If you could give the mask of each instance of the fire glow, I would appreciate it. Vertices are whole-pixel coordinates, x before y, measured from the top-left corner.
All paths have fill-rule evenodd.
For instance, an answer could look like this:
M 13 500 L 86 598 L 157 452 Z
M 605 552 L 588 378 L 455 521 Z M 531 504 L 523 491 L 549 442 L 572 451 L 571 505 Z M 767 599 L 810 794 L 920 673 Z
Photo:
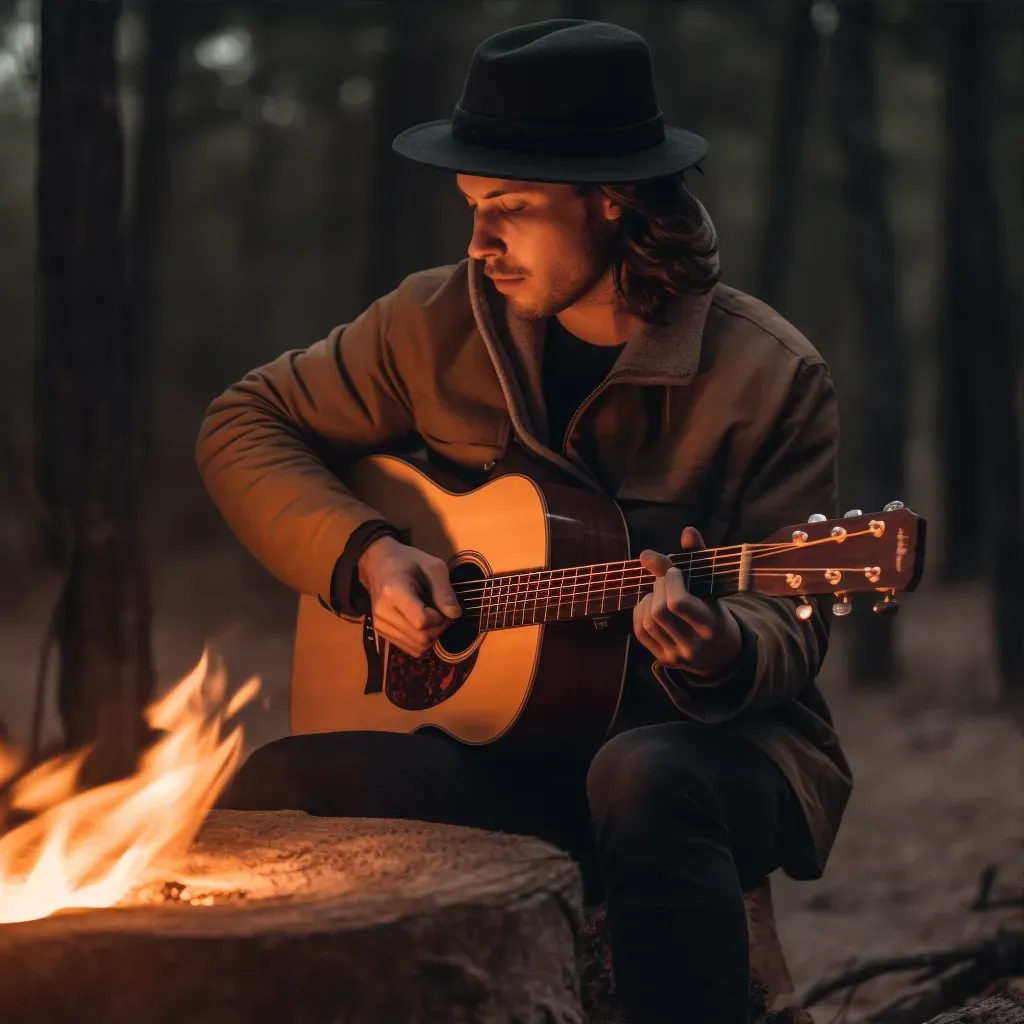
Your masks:
M 137 772 L 128 778 L 77 792 L 77 776 L 88 751 L 58 756 L 36 767 L 11 785 L 10 808 L 34 817 L 4 833 L 0 816 L 0 924 L 44 918 L 64 909 L 112 907 L 138 888 L 168 875 L 182 859 L 212 806 L 231 778 L 242 753 L 243 735 L 240 724 L 222 737 L 225 723 L 254 698 L 260 687 L 259 678 L 251 678 L 229 697 L 225 670 L 211 666 L 206 651 L 196 668 L 146 709 L 146 720 L 159 737 L 142 755 Z M 0 746 L 0 785 L 15 777 L 22 760 L 16 751 Z

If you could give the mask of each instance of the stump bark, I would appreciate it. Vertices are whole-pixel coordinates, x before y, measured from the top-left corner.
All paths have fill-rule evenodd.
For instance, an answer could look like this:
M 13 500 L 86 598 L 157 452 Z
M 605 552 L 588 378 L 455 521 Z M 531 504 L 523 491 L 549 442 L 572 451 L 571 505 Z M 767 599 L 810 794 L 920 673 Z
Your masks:
M 992 996 L 970 1006 L 945 1013 L 931 1019 L 927 1024 L 1024 1024 L 1024 998 L 1010 993 L 1003 993 Z
M 312 818 L 298 812 L 218 812 L 210 817 L 186 863 L 167 880 L 133 896 L 132 905 L 99 911 L 75 912 L 0 928 L 0 1006 L 5 1024 L 60 1022 L 231 1024 L 261 1020 L 307 1024 L 393 1024 L 443 1021 L 447 1024 L 582 1024 L 576 947 L 582 926 L 582 893 L 578 869 L 568 856 L 536 839 L 410 821 Z

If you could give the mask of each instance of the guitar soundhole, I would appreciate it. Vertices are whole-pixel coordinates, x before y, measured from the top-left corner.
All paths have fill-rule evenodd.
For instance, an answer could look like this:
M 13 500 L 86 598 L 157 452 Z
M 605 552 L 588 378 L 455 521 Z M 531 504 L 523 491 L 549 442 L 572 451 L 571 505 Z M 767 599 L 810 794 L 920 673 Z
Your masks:
M 474 582 L 482 582 L 485 577 L 483 569 L 474 562 L 465 562 L 451 569 L 450 577 L 464 609 L 463 615 L 452 623 L 437 643 L 448 656 L 457 656 L 471 647 L 478 635 L 479 617 L 473 606 L 479 604 L 479 596 L 482 591 L 476 591 L 471 587 Z M 460 594 L 460 590 L 467 591 Z
M 385 693 L 391 703 L 406 710 L 423 710 L 438 705 L 452 696 L 467 679 L 475 663 L 478 649 L 471 649 L 478 635 L 478 617 L 470 610 L 449 627 L 437 643 L 447 657 L 441 657 L 433 648 L 417 659 L 395 647 L 390 647 L 386 674 Z M 475 580 L 483 580 L 485 572 L 475 563 L 464 563 L 455 567 L 450 574 L 453 583 L 470 584 Z M 462 605 L 472 604 L 474 599 L 471 593 L 460 597 Z M 471 651 L 466 657 L 459 659 L 459 655 Z

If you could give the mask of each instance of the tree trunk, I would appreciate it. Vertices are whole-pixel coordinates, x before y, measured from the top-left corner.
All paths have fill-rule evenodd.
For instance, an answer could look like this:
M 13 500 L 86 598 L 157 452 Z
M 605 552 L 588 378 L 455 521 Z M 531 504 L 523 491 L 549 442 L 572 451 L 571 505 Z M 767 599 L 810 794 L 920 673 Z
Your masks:
M 50 514 L 52 548 L 67 574 L 55 623 L 60 656 L 59 706 L 67 743 L 76 747 L 96 741 L 91 778 L 108 778 L 130 769 L 144 734 L 141 711 L 152 689 L 148 586 L 136 510 L 138 457 L 133 386 L 136 368 L 127 315 L 122 208 L 122 138 L 119 120 L 115 34 L 120 2 L 74 4 L 45 0 L 42 5 L 38 188 L 42 337 L 38 383 L 39 486 Z
M 902 495 L 905 479 L 906 406 L 908 401 L 906 359 L 899 325 L 894 239 L 886 209 L 883 153 L 880 148 L 873 53 L 876 19 L 875 0 L 841 3 L 840 20 L 832 45 L 830 69 L 833 122 L 844 161 L 845 230 L 849 274 L 857 301 L 860 339 L 855 373 L 846 383 L 845 421 L 855 426 L 845 434 L 854 441 L 844 449 L 844 488 L 866 512 L 879 508 Z M 853 623 L 853 678 L 863 684 L 891 684 L 897 675 L 893 641 L 893 618 L 857 615 Z
M 536 839 L 423 822 L 309 817 L 301 812 L 214 812 L 179 874 L 139 895 L 131 909 L 97 910 L 0 928 L 0 995 L 4 1024 L 89 1019 L 114 1024 L 247 1024 L 254 1021 L 294 1021 L 306 1024 L 418 1024 L 422 1022 L 583 1024 L 576 955 L 582 920 L 582 888 L 578 869 L 568 855 Z M 230 889 L 205 890 L 196 873 L 227 879 Z
M 946 52 L 946 195 L 945 314 L 941 332 L 941 463 L 944 468 L 945 572 L 953 580 L 986 576 L 993 584 L 999 669 L 1006 692 L 1024 693 L 1024 595 L 1019 584 L 1024 575 L 1024 513 L 1021 474 L 1021 423 L 1015 400 L 1021 370 L 1011 327 L 1010 300 L 988 144 L 987 75 L 991 5 L 952 1 L 941 6 Z
M 785 45 L 782 51 L 780 82 L 774 118 L 767 181 L 766 216 L 757 271 L 757 296 L 775 308 L 781 308 L 787 272 L 791 259 L 796 223 L 796 197 L 799 189 L 801 157 L 809 114 L 812 80 L 817 49 L 817 36 L 810 17 L 811 0 L 790 0 L 788 25 Z
M 444 58 L 443 41 L 431 28 L 439 16 L 433 5 L 395 0 L 388 5 L 388 47 L 382 56 L 377 80 L 369 246 L 365 266 L 363 309 L 398 285 L 403 277 L 434 262 L 438 229 L 435 204 L 424 200 L 428 188 L 424 176 L 435 172 L 398 156 L 390 149 L 394 137 L 401 131 L 418 123 L 450 114 L 450 110 L 439 110 L 437 92 L 441 62 Z
M 129 235 L 127 239 L 131 328 L 135 339 L 153 339 L 159 334 L 155 322 L 157 281 L 163 249 L 169 157 L 170 119 L 170 95 L 175 83 L 186 11 L 179 3 L 149 3 L 136 5 L 146 26 L 147 46 L 141 90 L 140 128 L 134 167 Z M 134 352 L 138 369 L 135 409 L 137 413 L 152 404 L 148 389 L 152 383 L 153 344 L 136 344 Z M 140 452 L 150 452 L 153 439 L 147 432 L 152 424 L 148 417 L 139 416 L 136 423 Z

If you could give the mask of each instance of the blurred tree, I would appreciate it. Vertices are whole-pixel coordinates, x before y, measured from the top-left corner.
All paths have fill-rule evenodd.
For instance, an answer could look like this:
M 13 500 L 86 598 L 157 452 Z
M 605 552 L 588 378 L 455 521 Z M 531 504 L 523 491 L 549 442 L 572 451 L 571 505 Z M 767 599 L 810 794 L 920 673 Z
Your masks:
M 1019 351 L 1014 345 L 1009 290 L 989 151 L 989 71 L 996 4 L 951 0 L 941 5 L 940 19 L 944 38 L 946 71 L 945 122 L 947 143 L 945 193 L 944 313 L 940 330 L 940 442 L 946 534 L 941 561 L 947 578 L 954 581 L 987 576 L 992 579 L 999 666 L 1004 686 L 1024 695 L 1024 518 L 1021 476 L 1021 425 L 1015 397 L 1020 378 Z
M 141 90 L 140 123 L 134 169 L 131 210 L 127 240 L 131 323 L 135 339 L 153 339 L 156 335 L 154 323 L 158 274 L 164 242 L 167 182 L 169 166 L 170 96 L 175 79 L 183 35 L 185 10 L 179 2 L 148 3 L 134 4 L 144 25 L 147 44 Z M 137 411 L 150 405 L 152 345 L 139 342 L 135 347 L 138 370 L 135 387 L 141 400 L 136 403 Z M 147 451 L 152 439 L 145 435 L 152 420 L 144 415 L 136 425 L 140 445 Z
M 587 20 L 600 20 L 599 5 L 597 0 L 566 0 L 563 16 L 569 18 Z
M 38 141 L 38 209 L 42 336 L 38 382 L 38 485 L 50 517 L 51 549 L 66 574 L 54 623 L 60 656 L 59 708 L 68 745 L 97 744 L 87 774 L 90 782 L 130 771 L 145 732 L 141 709 L 152 691 L 149 591 L 137 513 L 138 453 L 135 434 L 135 354 L 128 322 L 122 225 L 122 149 L 115 42 L 120 2 L 69 4 L 56 0 L 43 0 L 41 11 L 41 60 Z
M 841 0 L 827 67 L 833 126 L 843 160 L 844 226 L 848 272 L 858 310 L 858 351 L 844 382 L 847 399 L 842 415 L 856 427 L 844 433 L 848 443 L 842 472 L 845 489 L 868 512 L 902 496 L 905 483 L 906 410 L 908 402 L 906 358 L 898 311 L 895 242 L 887 210 L 884 163 L 879 134 L 873 49 L 877 22 L 876 0 Z M 852 668 L 854 681 L 863 684 L 890 684 L 898 675 L 893 643 L 893 618 L 858 614 L 852 623 L 853 643 Z
M 432 30 L 437 23 L 449 23 L 453 13 L 437 3 L 429 5 L 401 0 L 393 0 L 385 5 L 388 43 L 379 65 L 374 124 L 371 225 L 364 269 L 363 308 L 395 287 L 404 276 L 437 262 L 438 208 L 424 198 L 428 186 L 423 179 L 425 169 L 395 155 L 390 146 L 395 135 L 414 124 L 451 114 L 439 109 L 438 87 L 446 51 L 439 35 Z
M 799 189 L 802 152 L 807 127 L 818 40 L 811 18 L 811 0 L 789 0 L 785 43 L 781 51 L 779 84 L 770 149 L 767 183 L 766 214 L 758 261 L 756 295 L 777 309 L 782 303 L 787 269 L 790 265 L 796 224 L 796 198 Z

